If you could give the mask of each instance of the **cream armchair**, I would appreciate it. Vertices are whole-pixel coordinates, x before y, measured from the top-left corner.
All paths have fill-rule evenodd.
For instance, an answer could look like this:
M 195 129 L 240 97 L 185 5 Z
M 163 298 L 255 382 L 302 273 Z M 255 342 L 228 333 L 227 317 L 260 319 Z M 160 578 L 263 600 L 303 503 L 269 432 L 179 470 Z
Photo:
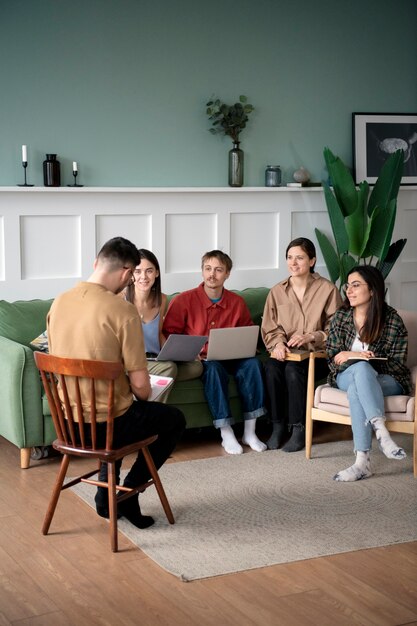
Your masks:
M 411 395 L 385 397 L 386 425 L 391 432 L 407 433 L 413 436 L 413 459 L 414 477 L 417 477 L 417 406 L 415 398 L 417 379 L 417 312 L 412 311 L 398 310 L 408 330 L 408 357 L 407 364 L 410 370 L 413 383 L 413 389 Z M 311 353 L 310 358 L 308 380 L 306 416 L 306 458 L 310 459 L 311 455 L 313 428 L 314 421 L 319 421 L 350 425 L 349 405 L 346 392 L 333 388 L 326 384 L 320 385 L 315 389 L 314 378 L 315 359 L 325 357 L 325 353 Z

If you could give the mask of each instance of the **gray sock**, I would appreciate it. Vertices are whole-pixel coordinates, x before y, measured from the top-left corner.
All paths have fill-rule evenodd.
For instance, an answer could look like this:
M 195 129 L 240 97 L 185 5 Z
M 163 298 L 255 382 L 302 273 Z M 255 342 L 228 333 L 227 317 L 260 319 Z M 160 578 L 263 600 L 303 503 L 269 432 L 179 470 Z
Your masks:
M 333 477 L 334 480 L 340 482 L 352 482 L 367 478 L 371 476 L 372 474 L 370 466 L 370 451 L 358 451 L 356 454 L 356 460 L 355 464 L 351 466 L 346 469 L 339 472 Z
M 283 422 L 272 422 L 272 432 L 267 442 L 267 448 L 271 450 L 277 450 L 282 443 L 283 438 L 286 431 L 286 424 Z
M 407 457 L 406 452 L 393 441 L 385 424 L 385 418 L 381 417 L 375 417 L 370 420 L 370 422 L 375 432 L 379 447 L 387 458 L 400 460 Z

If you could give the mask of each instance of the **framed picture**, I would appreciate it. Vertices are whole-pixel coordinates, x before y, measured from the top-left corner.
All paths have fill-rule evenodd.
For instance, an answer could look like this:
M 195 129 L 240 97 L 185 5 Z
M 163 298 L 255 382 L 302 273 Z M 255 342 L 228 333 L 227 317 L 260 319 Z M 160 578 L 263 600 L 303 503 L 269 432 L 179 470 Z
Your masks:
M 371 184 L 375 183 L 383 164 L 390 154 L 401 148 L 404 153 L 404 173 L 401 181 L 401 185 L 408 185 L 417 184 L 417 114 L 358 113 L 352 113 L 353 131 L 353 146 L 355 177 L 356 184 L 365 180 Z

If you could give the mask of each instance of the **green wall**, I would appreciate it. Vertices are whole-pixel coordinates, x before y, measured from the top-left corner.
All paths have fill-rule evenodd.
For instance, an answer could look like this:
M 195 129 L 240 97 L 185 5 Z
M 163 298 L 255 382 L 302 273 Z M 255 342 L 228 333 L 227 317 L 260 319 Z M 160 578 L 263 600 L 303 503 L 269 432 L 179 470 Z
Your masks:
M 0 135 L 0 185 L 14 185 L 22 180 L 21 144 L 28 144 L 28 181 L 42 186 L 42 162 L 47 152 L 56 152 L 61 163 L 63 184 L 71 182 L 72 160 L 79 162 L 80 182 L 90 186 L 227 186 L 227 153 L 231 146 L 230 139 L 211 135 L 204 105 L 213 94 L 233 103 L 242 92 L 256 108 L 241 138 L 245 156 L 245 185 L 263 185 L 265 164 L 281 164 L 286 181 L 301 164 L 310 170 L 316 181 L 323 176 L 322 146 L 328 145 L 347 162 L 352 163 L 351 112 L 394 112 L 417 113 L 417 4 L 415 0 L 351 0 L 347 3 L 333 0 L 255 0 L 212 0 L 206 3 L 199 0 L 0 0 L 0 56 L 1 60 Z

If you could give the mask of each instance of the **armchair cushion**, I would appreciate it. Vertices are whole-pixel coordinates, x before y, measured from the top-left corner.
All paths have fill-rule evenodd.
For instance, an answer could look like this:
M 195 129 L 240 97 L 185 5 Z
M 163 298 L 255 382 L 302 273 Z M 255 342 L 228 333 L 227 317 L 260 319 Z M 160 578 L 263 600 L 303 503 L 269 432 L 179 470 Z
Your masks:
M 330 385 L 321 385 L 316 389 L 314 399 L 314 407 L 320 409 L 344 415 L 350 415 L 349 408 L 349 404 L 346 392 L 329 386 Z M 414 408 L 415 398 L 404 395 L 398 396 L 389 396 L 384 399 L 386 415 L 387 420 L 404 421 L 414 421 Z

